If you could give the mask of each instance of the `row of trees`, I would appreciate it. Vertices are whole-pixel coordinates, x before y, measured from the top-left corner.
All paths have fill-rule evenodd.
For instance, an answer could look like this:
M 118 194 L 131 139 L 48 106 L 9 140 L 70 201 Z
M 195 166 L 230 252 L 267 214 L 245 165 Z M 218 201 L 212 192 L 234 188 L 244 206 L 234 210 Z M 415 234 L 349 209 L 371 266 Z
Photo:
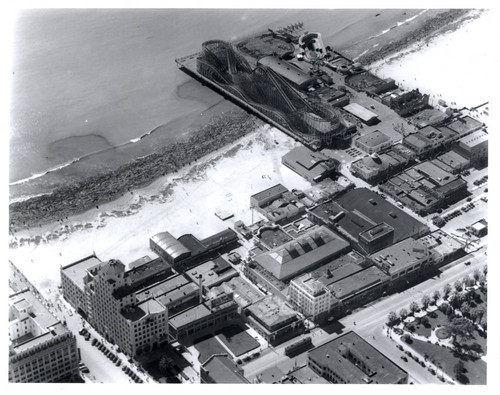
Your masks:
M 450 301 L 442 304 L 440 310 L 444 312 L 449 318 L 454 314 L 454 309 L 460 309 L 463 315 L 475 321 L 479 320 L 482 326 L 485 327 L 486 323 L 485 311 L 484 307 L 480 306 L 476 308 L 471 307 L 471 303 L 479 298 L 479 295 L 473 290 L 466 293 L 462 292 L 464 287 L 470 287 L 478 283 L 483 287 L 486 285 L 487 265 L 485 265 L 482 270 L 478 269 L 474 270 L 472 277 L 467 275 L 461 280 L 457 280 L 454 284 L 455 292 L 450 284 L 446 284 L 443 290 L 443 297 Z M 421 309 L 417 302 L 413 301 L 409 306 L 409 311 L 405 308 L 401 309 L 398 314 L 393 311 L 389 312 L 387 324 L 391 326 L 395 325 L 400 319 L 403 320 L 410 314 L 414 314 Z M 421 304 L 423 309 L 427 309 L 431 304 L 435 304 L 442 297 L 440 290 L 435 290 L 432 295 L 424 294 L 421 299 Z

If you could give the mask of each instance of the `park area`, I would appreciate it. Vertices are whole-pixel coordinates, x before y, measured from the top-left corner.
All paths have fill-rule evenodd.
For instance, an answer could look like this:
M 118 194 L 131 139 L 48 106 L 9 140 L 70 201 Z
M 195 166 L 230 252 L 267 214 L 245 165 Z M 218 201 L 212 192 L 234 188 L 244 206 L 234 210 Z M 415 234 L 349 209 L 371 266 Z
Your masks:
M 430 297 L 424 295 L 420 305 L 413 301 L 408 310 L 403 308 L 398 315 L 393 312 L 389 315 L 388 325 L 393 327 L 393 333 L 400 336 L 400 341 L 405 343 L 412 351 L 410 355 L 415 354 L 415 358 L 422 358 L 428 366 L 429 371 L 438 376 L 447 375 L 449 380 L 462 384 L 486 384 L 487 323 L 486 318 L 487 284 L 485 277 L 488 268 L 484 267 L 483 273 L 475 272 L 473 277 L 466 276 L 461 282 L 457 281 L 453 286 L 447 285 L 443 290 L 443 298 L 438 291 Z

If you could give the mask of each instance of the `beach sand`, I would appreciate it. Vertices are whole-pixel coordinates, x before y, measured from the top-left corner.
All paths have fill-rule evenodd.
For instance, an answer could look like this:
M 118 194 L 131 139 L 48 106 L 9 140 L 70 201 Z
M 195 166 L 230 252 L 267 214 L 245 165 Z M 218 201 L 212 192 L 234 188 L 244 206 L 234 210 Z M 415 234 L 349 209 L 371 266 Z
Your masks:
M 490 44 L 494 25 L 497 21 L 494 11 L 473 11 L 481 17 L 466 21 L 454 31 L 452 25 L 444 34 L 431 38 L 427 41 L 414 44 L 408 48 L 370 66 L 371 71 L 384 78 L 392 78 L 404 89 L 418 89 L 422 92 L 430 94 L 430 102 L 433 106 L 437 106 L 440 99 L 456 108 L 473 107 L 489 101 L 493 95 L 494 68 L 488 66 L 493 63 L 492 49 Z M 482 109 L 472 114 L 484 122 L 488 121 L 488 113 L 484 113 Z
M 23 240 L 23 245 L 10 249 L 10 259 L 39 289 L 42 294 L 56 288 L 60 281 L 59 268 L 95 252 L 101 260 L 120 259 L 126 264 L 146 255 L 154 256 L 149 249 L 149 237 L 166 229 L 176 237 L 189 232 L 202 239 L 233 225 L 238 219 L 250 224 L 253 215 L 249 207 L 251 195 L 279 183 L 290 189 L 294 188 L 303 189 L 310 187 L 310 183 L 281 164 L 281 157 L 298 143 L 281 132 L 268 126 L 263 126 L 234 143 L 207 156 L 176 173 L 162 177 L 144 188 L 134 191 L 114 201 L 70 218 L 62 223 L 51 224 L 16 234 L 17 241 L 11 238 L 11 243 Z M 232 212 L 234 217 L 224 222 L 214 214 L 219 209 Z M 254 220 L 261 219 L 255 211 Z

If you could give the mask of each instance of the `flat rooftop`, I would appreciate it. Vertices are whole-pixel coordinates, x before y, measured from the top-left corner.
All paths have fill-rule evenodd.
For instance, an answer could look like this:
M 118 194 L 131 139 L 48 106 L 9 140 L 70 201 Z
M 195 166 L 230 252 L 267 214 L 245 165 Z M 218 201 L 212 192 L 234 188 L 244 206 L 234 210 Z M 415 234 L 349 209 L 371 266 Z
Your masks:
M 343 107 L 344 110 L 357 117 L 363 121 L 365 122 L 369 122 L 371 120 L 378 118 L 378 115 L 362 106 L 357 103 L 351 103 L 346 106 Z
M 63 267 L 62 272 L 67 276 L 83 291 L 84 287 L 84 283 L 83 280 L 86 275 L 88 269 L 92 268 L 100 264 L 102 262 L 95 256 L 90 256 L 78 261 Z
M 423 174 L 427 176 L 431 181 L 439 186 L 443 186 L 457 179 L 457 177 L 435 165 L 432 161 L 427 161 L 417 164 L 419 165 L 414 166 L 414 169 Z
M 364 384 L 371 382 L 378 384 L 394 384 L 407 377 L 407 372 L 394 363 L 379 351 L 354 332 L 351 331 L 331 341 L 312 350 L 308 354 L 310 359 L 316 361 L 322 366 L 327 366 L 349 384 Z M 371 375 L 366 374 L 359 366 L 355 364 L 352 357 L 359 359 L 365 364 Z
M 315 373 L 312 369 L 307 366 L 304 366 L 292 372 L 287 375 L 288 377 L 293 378 L 297 380 L 302 384 L 331 384 L 327 380 Z
M 215 259 L 204 263 L 186 271 L 186 274 L 193 282 L 198 283 L 201 275 L 202 283 L 205 287 L 210 287 L 216 284 L 229 279 L 238 275 L 235 269 L 226 261 L 221 256 Z
M 355 140 L 359 143 L 369 147 L 375 147 L 385 143 L 392 142 L 391 138 L 382 132 L 378 130 L 376 130 L 372 132 L 365 135 L 360 136 Z
M 285 304 L 284 301 L 274 296 L 268 296 L 263 299 L 248 307 L 247 310 L 252 313 L 253 316 L 257 318 L 264 324 L 269 327 L 279 326 L 280 324 L 284 324 L 296 316 L 296 312 Z
M 12 339 L 13 351 L 16 353 L 20 353 L 31 348 L 44 343 L 62 334 L 69 332 L 60 322 L 57 318 L 52 315 L 28 289 L 25 289 L 9 296 L 9 326 L 15 326 L 19 325 L 24 326 L 24 321 L 29 320 L 32 324 L 31 328 L 37 328 L 23 336 Z M 26 314 L 20 312 L 24 309 L 28 309 Z
M 370 259 L 378 265 L 382 265 L 383 263 L 387 263 L 388 271 L 391 275 L 412 266 L 421 259 L 425 257 L 428 249 L 423 242 L 410 237 L 401 241 L 374 254 L 370 255 Z
M 256 302 L 264 297 L 264 295 L 258 291 L 255 287 L 242 278 L 238 276 L 239 277 L 234 277 L 218 286 L 214 288 L 226 292 L 232 292 L 234 300 L 238 303 L 239 306 L 243 308 L 247 306 Z
M 274 71 L 295 84 L 299 86 L 302 86 L 307 84 L 316 79 L 303 71 L 298 67 L 290 63 L 275 56 L 267 56 L 259 59 L 258 63 L 265 66 L 270 67 Z
M 463 137 L 459 140 L 460 143 L 465 145 L 469 147 L 474 147 L 488 141 L 488 134 L 482 130 L 478 130 L 467 136 Z
M 247 379 L 242 375 L 235 364 L 226 356 L 219 355 L 215 355 L 204 364 L 203 363 L 203 368 L 217 384 L 245 384 L 249 383 Z
M 333 292 L 335 297 L 340 300 L 346 299 L 379 284 L 383 283 L 390 278 L 376 266 L 371 266 L 339 280 L 328 285 L 328 289 Z
M 164 296 L 168 299 L 177 299 L 172 297 L 176 294 L 176 291 L 184 291 L 192 289 L 198 289 L 198 286 L 189 280 L 182 275 L 178 274 L 170 277 L 164 280 L 149 287 L 145 288 L 136 294 L 138 300 L 141 301 L 145 300 L 151 297 L 159 298 Z M 174 300 L 170 300 L 171 302 Z
M 338 199 L 337 201 L 343 208 L 368 219 L 368 221 L 377 224 L 384 222 L 394 228 L 394 243 L 411 236 L 428 231 L 428 227 L 413 217 L 398 208 L 384 199 L 378 194 L 366 188 L 358 188 L 348 192 Z
M 199 320 L 205 317 L 210 316 L 211 312 L 203 303 L 198 305 L 190 308 L 172 317 L 169 317 L 169 324 L 176 329 L 181 328 L 186 325 Z
M 274 186 L 257 193 L 251 196 L 251 198 L 257 200 L 257 201 L 261 201 L 276 195 L 281 194 L 282 194 L 288 191 L 288 189 L 283 186 L 284 185 L 278 184 Z
M 482 127 L 482 123 L 468 116 L 466 116 L 455 121 L 447 125 L 448 128 L 462 135 L 479 129 Z
M 283 161 L 288 162 L 295 163 L 303 167 L 304 169 L 309 170 L 313 169 L 317 165 L 329 160 L 327 156 L 320 152 L 315 152 L 304 146 L 298 146 L 293 149 L 283 156 Z

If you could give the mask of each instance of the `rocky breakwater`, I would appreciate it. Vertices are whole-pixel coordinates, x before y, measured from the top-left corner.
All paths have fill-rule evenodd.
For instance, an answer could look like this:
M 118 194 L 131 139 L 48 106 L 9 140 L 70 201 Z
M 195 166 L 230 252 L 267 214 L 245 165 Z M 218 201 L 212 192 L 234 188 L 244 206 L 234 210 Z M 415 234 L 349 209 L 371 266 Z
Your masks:
M 124 195 L 134 189 L 145 186 L 161 176 L 174 172 L 206 155 L 235 141 L 253 130 L 262 123 L 258 119 L 239 109 L 235 109 L 230 112 L 213 118 L 209 123 L 191 132 L 185 140 L 163 147 L 151 154 L 137 159 L 114 170 L 86 178 L 74 184 L 61 186 L 48 195 L 38 196 L 25 201 L 13 203 L 9 206 L 10 222 L 10 232 L 15 233 L 16 231 L 63 219 L 71 215 L 86 211 Z

